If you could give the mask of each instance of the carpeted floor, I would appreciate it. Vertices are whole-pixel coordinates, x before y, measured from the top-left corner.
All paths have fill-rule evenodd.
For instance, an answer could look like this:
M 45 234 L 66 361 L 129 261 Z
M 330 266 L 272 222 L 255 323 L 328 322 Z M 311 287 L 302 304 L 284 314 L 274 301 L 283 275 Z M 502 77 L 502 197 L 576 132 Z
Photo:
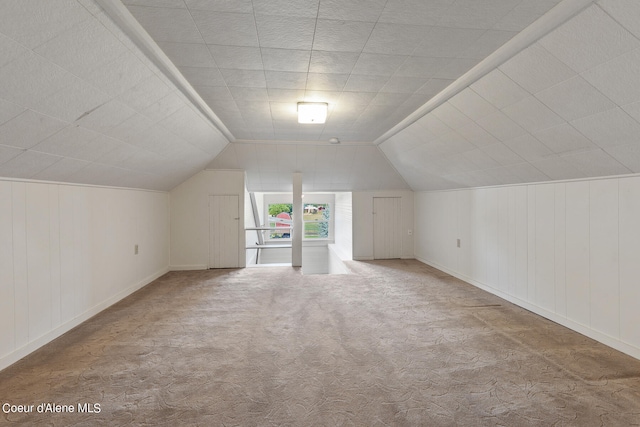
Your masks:
M 0 403 L 34 405 L 34 413 L 0 413 L 0 424 L 75 426 L 115 425 L 336 426 L 416 425 L 425 426 L 614 426 L 640 425 L 640 362 L 506 302 L 414 260 L 348 262 L 352 275 L 305 275 L 290 267 L 170 273 L 0 373 Z M 39 402 L 74 406 L 75 413 L 36 413 Z M 77 413 L 77 404 L 89 403 L 94 412 Z

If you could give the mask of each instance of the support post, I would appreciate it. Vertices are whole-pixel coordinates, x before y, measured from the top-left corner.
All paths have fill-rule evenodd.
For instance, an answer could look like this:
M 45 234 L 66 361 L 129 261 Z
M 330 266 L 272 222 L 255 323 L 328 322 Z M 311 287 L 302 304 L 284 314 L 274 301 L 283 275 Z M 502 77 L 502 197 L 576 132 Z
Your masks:
M 293 174 L 293 202 L 292 247 L 292 267 L 302 267 L 302 239 L 304 231 L 303 228 L 303 214 L 302 191 L 302 173 L 297 172 Z

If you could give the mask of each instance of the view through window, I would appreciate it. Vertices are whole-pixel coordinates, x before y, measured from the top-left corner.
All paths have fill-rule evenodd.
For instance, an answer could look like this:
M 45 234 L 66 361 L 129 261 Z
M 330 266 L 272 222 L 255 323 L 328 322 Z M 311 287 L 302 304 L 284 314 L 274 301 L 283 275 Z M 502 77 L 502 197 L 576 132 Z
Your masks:
M 303 207 L 304 239 L 330 239 L 331 207 L 329 203 L 304 203 Z M 295 214 L 293 211 L 293 205 L 289 203 L 274 203 L 268 204 L 269 226 L 276 229 L 270 231 L 269 239 L 287 239 L 291 237 L 292 220 Z

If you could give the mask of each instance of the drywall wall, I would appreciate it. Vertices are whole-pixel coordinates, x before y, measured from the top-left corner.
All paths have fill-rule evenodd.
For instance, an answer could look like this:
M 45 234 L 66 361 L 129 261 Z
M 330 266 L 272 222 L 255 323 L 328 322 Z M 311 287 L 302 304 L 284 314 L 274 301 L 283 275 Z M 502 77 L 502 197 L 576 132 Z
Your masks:
M 437 192 L 420 192 L 415 195 L 416 240 L 415 247 L 416 258 L 519 305 L 640 359 L 640 311 L 636 308 L 640 297 L 640 266 L 637 243 L 640 239 L 640 177 L 613 178 Z
M 171 219 L 171 270 L 190 270 L 207 269 L 209 261 L 209 195 L 238 195 L 240 216 L 244 216 L 244 202 L 245 196 L 244 171 L 238 170 L 204 170 L 173 189 L 170 193 Z M 238 222 L 239 242 L 239 259 L 241 268 L 246 265 L 244 222 L 244 218 L 240 218 Z
M 168 271 L 169 261 L 169 204 L 168 193 L 63 184 L 0 180 L 0 369 L 4 368 L 133 292 Z M 138 254 L 133 250 L 138 245 Z
M 373 220 L 373 201 L 374 197 L 399 197 L 402 199 L 401 204 L 401 211 L 399 217 L 400 227 L 402 234 L 402 258 L 414 258 L 413 250 L 414 246 L 413 236 L 409 234 L 409 230 L 413 230 L 414 224 L 414 197 L 412 191 L 404 190 L 398 190 L 396 191 L 378 191 L 356 192 L 352 192 L 353 234 L 353 259 L 358 260 L 371 260 L 374 258 L 373 243 L 374 239 Z

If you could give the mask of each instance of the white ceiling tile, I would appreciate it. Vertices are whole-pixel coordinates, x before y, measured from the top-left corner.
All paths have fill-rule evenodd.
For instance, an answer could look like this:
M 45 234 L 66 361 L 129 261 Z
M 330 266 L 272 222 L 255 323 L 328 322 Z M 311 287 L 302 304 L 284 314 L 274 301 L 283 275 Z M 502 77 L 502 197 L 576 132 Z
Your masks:
M 479 149 L 475 149 L 461 154 L 465 157 L 476 166 L 476 170 L 488 169 L 500 166 L 500 164 L 486 153 Z
M 252 3 L 260 4 L 257 1 L 253 2 L 250 0 L 187 0 L 181 1 L 179 0 L 175 3 L 183 3 L 181 7 L 185 6 L 191 10 L 209 10 L 221 12 L 252 13 L 253 9 Z
M 629 104 L 622 107 L 622 109 L 634 119 L 639 122 L 640 122 L 640 102 L 634 102 L 636 103 Z
M 359 53 L 355 52 L 347 52 L 325 51 L 313 50 L 311 56 L 309 67 L 309 72 L 322 73 L 327 73 L 331 72 L 336 73 L 350 73 L 359 57 Z
M 147 6 L 152 7 L 175 8 L 186 8 L 184 0 L 123 0 L 122 3 L 128 6 Z
M 233 69 L 256 70 L 263 70 L 263 62 L 260 49 L 258 47 L 240 46 L 209 45 L 209 49 L 211 53 L 215 58 L 215 64 L 221 69 Z
M 305 89 L 307 74 L 305 73 L 271 71 L 265 71 L 266 83 L 268 88 L 289 89 Z
M 407 60 L 408 56 L 392 55 L 361 53 L 352 71 L 354 74 L 367 75 L 388 76 L 392 76 L 401 65 Z
M 380 91 L 387 82 L 389 78 L 386 76 L 378 76 L 358 75 L 352 74 L 345 85 L 344 91 L 349 92 L 376 92 Z
M 388 0 L 383 11 L 379 18 L 379 22 L 399 24 L 416 25 L 436 25 L 440 19 L 445 13 L 452 1 L 427 2 L 420 0 Z
M 480 62 L 478 59 L 460 58 L 454 58 L 449 61 L 441 68 L 434 72 L 432 77 L 440 79 L 456 79 L 466 73 L 472 68 Z
M 296 150 L 296 170 L 301 171 L 314 170 L 315 166 L 316 152 L 316 146 L 314 145 L 306 146 L 308 145 L 297 145 Z
M 338 91 L 314 90 L 306 90 L 304 94 L 303 100 L 306 102 L 325 102 L 329 104 L 328 109 L 328 116 L 330 117 L 334 109 L 336 104 L 340 98 L 342 92 Z M 294 101 L 299 101 L 297 100 L 291 100 Z
M 361 52 L 371 35 L 374 24 L 366 22 L 346 21 L 338 21 L 322 19 L 318 20 L 313 39 L 313 49 L 320 51 Z
M 252 87 L 257 88 L 266 87 L 265 72 L 261 70 L 248 70 L 226 69 L 220 69 L 220 71 L 227 85 L 227 86 Z
M 493 26 L 493 29 L 513 31 L 521 31 L 532 23 L 542 15 L 547 10 L 545 9 L 543 13 L 535 6 L 535 1 L 532 7 L 527 7 L 533 2 L 524 2 L 525 7 L 517 7 L 512 10 Z
M 553 155 L 537 161 L 532 162 L 532 165 L 553 180 L 578 179 L 587 177 L 587 175 L 575 165 L 563 158 Z
M 85 81 L 106 93 L 112 96 L 118 96 L 127 91 L 152 75 L 152 71 L 147 67 L 131 52 L 125 52 L 117 58 L 109 63 L 97 68 L 83 78 Z
M 533 165 L 529 163 L 521 163 L 523 164 L 511 165 L 504 167 L 516 176 L 523 182 L 541 182 L 548 181 L 549 177 Z
M 100 133 L 105 133 L 123 122 L 127 119 L 135 114 L 135 111 L 129 108 L 120 102 L 112 100 L 88 112 L 76 121 L 77 124 L 85 128 L 93 130 Z
M 502 143 L 498 143 L 490 145 L 484 146 L 480 149 L 493 159 L 499 164 L 503 166 L 507 166 L 509 165 L 523 163 L 525 160 L 508 147 Z
M 216 67 L 216 64 L 211 54 L 207 45 L 203 43 L 183 43 L 161 42 L 157 44 L 171 60 L 173 64 L 179 67 L 181 66 L 190 67 Z
M 574 70 L 579 73 L 605 62 L 626 52 L 640 47 L 640 41 L 616 22 L 610 16 L 597 6 L 593 5 L 554 31 L 543 38 L 540 42 L 547 50 Z
M 434 95 L 445 89 L 447 87 L 455 80 L 439 79 L 435 79 L 431 78 L 417 91 L 416 90 L 416 94 L 423 94 Z
M 12 119 L 20 114 L 25 111 L 25 108 L 17 105 L 11 102 L 6 101 L 0 98 L 0 125 Z
M 391 76 L 383 88 L 379 91 L 387 93 L 397 93 L 412 94 L 425 85 L 428 79 L 424 78 L 414 77 Z M 415 107 L 411 111 L 415 110 Z
M 77 78 L 61 68 L 36 54 L 29 52 L 6 65 L 0 69 L 0 97 L 22 106 L 33 107 L 37 106 L 40 100 L 72 84 Z M 29 76 L 28 80 L 23 76 Z
M 487 30 L 481 29 L 456 28 L 446 27 L 431 27 L 426 30 L 422 41 L 412 54 L 414 56 L 420 56 L 446 58 L 454 58 L 459 57 L 464 50 L 471 44 L 478 40 Z
M 154 75 L 151 76 L 142 81 L 119 96 L 117 100 L 134 110 L 141 111 L 147 108 L 171 92 L 171 89 L 157 77 Z
M 626 112 L 619 108 L 617 108 L 570 122 L 575 128 L 592 141 L 601 147 L 609 147 L 637 142 L 640 134 L 640 123 L 629 116 Z
M 21 56 L 24 56 L 28 51 L 25 47 L 16 42 L 0 33 L 0 68 Z
M 552 111 L 535 97 L 531 96 L 501 110 L 504 113 L 523 128 L 529 132 L 535 132 L 561 124 L 565 121 Z
M 487 30 L 479 37 L 463 48 L 458 56 L 462 58 L 467 58 L 484 59 L 515 36 L 518 32 L 511 31 Z
M 308 72 L 311 51 L 307 50 L 279 49 L 263 48 L 261 50 L 263 64 L 265 70 L 277 71 Z
M 446 12 L 440 21 L 440 25 L 453 27 L 489 29 L 495 26 L 500 20 L 503 17 L 511 11 L 518 2 L 509 1 L 495 2 L 479 2 L 467 0 L 457 0 Z
M 110 96 L 81 80 L 77 79 L 73 84 L 39 101 L 38 106 L 33 109 L 39 112 L 66 122 L 73 122 L 87 112 L 92 110 L 110 100 Z
M 513 104 L 529 96 L 529 93 L 499 70 L 495 69 L 471 85 L 471 89 L 499 109 L 501 109 Z
M 0 144 L 0 165 L 16 157 L 24 152 L 25 150 L 13 147 L 11 147 Z
M 192 16 L 198 29 L 202 35 L 202 39 L 208 44 L 221 45 L 246 46 L 259 46 L 258 37 L 256 30 L 256 21 L 252 13 L 234 13 L 211 11 L 199 11 Z
M 21 154 L 6 162 L 0 165 L 0 176 L 5 176 L 17 178 L 32 178 L 39 173 L 63 158 L 51 155 L 27 150 Z
M 610 109 L 615 108 L 616 104 L 609 99 L 596 89 L 580 76 L 576 76 L 544 91 L 540 92 L 535 95 L 541 101 L 567 121 L 571 121 L 583 117 L 595 114 Z
M 467 116 L 473 120 L 477 120 L 496 111 L 496 108 L 476 93 L 469 88 L 467 88 L 447 101 Z
M 71 125 L 46 138 L 41 142 L 32 148 L 31 150 L 65 157 L 72 157 L 91 161 L 97 159 L 102 153 L 94 151 L 95 145 L 89 143 L 99 137 L 99 134 L 83 128 Z
M 371 102 L 372 105 L 400 105 L 406 101 L 410 97 L 410 93 L 391 93 L 379 92 Z
M 417 57 L 410 56 L 406 60 L 396 71 L 396 75 L 410 77 L 431 77 L 433 76 L 451 62 L 451 58 L 439 58 Z
M 538 43 L 536 43 L 509 60 L 498 68 L 519 85 L 532 94 L 548 88 L 572 77 L 576 74 L 571 68 L 556 58 Z
M 32 49 L 53 38 L 66 30 L 91 17 L 87 10 L 75 1 L 69 0 L 63 0 L 55 2 L 15 1 L 0 1 L 0 26 L 3 34 Z
M 386 0 L 324 0 L 320 2 L 319 17 L 324 19 L 345 20 L 371 22 L 377 22 L 386 4 Z
M 471 143 L 477 147 L 481 147 L 489 145 L 494 145 L 500 142 L 497 138 L 490 134 L 476 123 L 471 121 L 465 124 L 456 127 L 456 131 Z
M 203 39 L 201 34 L 188 10 L 184 9 L 152 7 L 128 6 L 129 10 L 136 19 L 156 42 L 164 42 L 201 43 Z
M 185 103 L 182 97 L 175 92 L 172 92 L 167 95 L 145 109 L 141 111 L 142 114 L 153 121 L 156 122 L 172 114 L 184 105 Z
M 634 0 L 600 0 L 598 2 L 599 6 L 619 23 L 638 38 L 640 38 L 640 4 Z
M 534 162 L 545 158 L 554 155 L 552 151 L 530 134 L 525 134 L 505 142 L 505 145 L 528 162 Z
M 451 129 L 455 130 L 459 127 L 469 124 L 472 120 L 455 107 L 453 106 L 451 102 L 448 102 L 443 104 L 439 107 L 433 110 L 432 114 L 439 119 L 444 123 Z M 441 136 L 441 134 L 437 136 Z
M 82 22 L 36 48 L 34 51 L 53 62 L 81 77 L 85 76 L 92 70 L 114 60 L 124 53 L 126 49 L 114 35 L 92 18 Z M 79 56 L 78 52 L 83 52 Z
M 27 149 L 36 145 L 44 139 L 66 126 L 66 123 L 30 110 L 28 110 L 9 120 L 0 126 L 0 141 L 5 145 L 18 148 L 23 148 Z
M 180 71 L 185 78 L 189 81 L 194 88 L 200 86 L 225 86 L 226 84 L 218 68 L 183 67 L 180 67 Z
M 33 175 L 33 179 L 52 181 L 58 181 L 63 182 L 68 181 L 72 178 L 74 174 L 78 172 L 89 164 L 88 162 L 71 158 L 62 158 L 45 169 Z
M 640 101 L 640 87 L 637 83 L 640 79 L 640 49 L 636 49 L 593 68 L 583 73 L 582 77 L 601 92 L 619 105 L 625 105 L 633 102 Z
M 629 169 L 632 173 L 640 173 L 640 145 L 636 143 L 624 145 L 606 148 L 606 151 L 610 156 L 614 158 L 620 163 Z
M 306 89 L 313 91 L 338 91 L 342 90 L 349 76 L 348 74 L 334 74 L 312 73 L 308 73 L 307 76 Z
M 586 175 L 592 177 L 597 176 L 620 175 L 632 172 L 615 159 L 601 149 L 583 151 L 575 153 L 570 153 L 559 156 L 576 167 Z
M 259 43 L 260 47 L 306 50 L 311 50 L 316 24 L 315 19 L 299 17 L 295 17 L 264 15 L 255 15 L 255 21 L 258 29 Z
M 421 40 L 430 28 L 425 26 L 382 23 L 378 22 L 370 34 L 363 51 L 369 53 L 376 53 L 402 55 L 411 55 L 418 46 Z
M 533 136 L 554 152 L 557 153 L 561 153 L 596 148 L 595 144 L 579 132 L 567 122 L 558 126 L 552 127 L 533 134 Z
M 416 121 L 416 124 L 425 128 L 432 134 L 438 137 L 443 135 L 453 130 L 448 126 L 441 120 L 432 114 L 428 114 Z
M 319 0 L 302 0 L 294 2 L 286 0 L 252 0 L 253 8 L 256 14 L 265 15 L 287 16 L 298 17 L 315 18 L 317 13 Z
M 304 98 L 304 90 L 300 89 L 287 89 L 267 88 L 268 93 L 269 101 L 278 102 L 290 102 L 294 100 L 298 100 Z

